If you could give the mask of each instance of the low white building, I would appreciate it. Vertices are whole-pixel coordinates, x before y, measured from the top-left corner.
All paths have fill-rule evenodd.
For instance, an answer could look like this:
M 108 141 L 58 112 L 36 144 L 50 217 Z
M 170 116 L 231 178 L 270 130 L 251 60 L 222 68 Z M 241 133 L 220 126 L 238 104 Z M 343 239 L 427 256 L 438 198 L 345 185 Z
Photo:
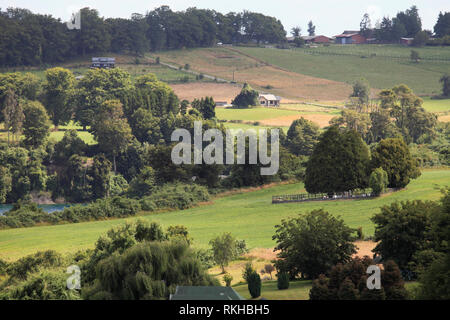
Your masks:
M 260 105 L 268 107 L 279 107 L 281 103 L 281 98 L 272 94 L 261 94 L 260 93 L 259 98 Z

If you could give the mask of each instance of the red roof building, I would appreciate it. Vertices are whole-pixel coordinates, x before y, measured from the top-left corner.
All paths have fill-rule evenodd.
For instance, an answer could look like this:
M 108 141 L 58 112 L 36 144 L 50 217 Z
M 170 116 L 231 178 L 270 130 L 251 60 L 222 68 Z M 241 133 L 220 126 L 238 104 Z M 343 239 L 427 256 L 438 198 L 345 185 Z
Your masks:
M 339 35 L 335 36 L 335 43 L 338 44 L 361 44 L 366 42 L 366 38 L 362 36 L 359 32 L 360 31 L 344 31 L 344 33 Z

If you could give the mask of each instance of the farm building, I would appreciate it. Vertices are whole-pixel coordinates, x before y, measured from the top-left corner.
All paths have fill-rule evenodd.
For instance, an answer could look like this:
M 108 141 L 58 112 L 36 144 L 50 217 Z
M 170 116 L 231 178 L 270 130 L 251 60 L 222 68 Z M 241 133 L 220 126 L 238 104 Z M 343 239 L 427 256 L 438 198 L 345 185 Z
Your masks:
M 115 58 L 101 57 L 95 57 L 93 58 L 92 59 L 92 63 L 91 68 L 99 68 L 108 69 L 115 68 Z
M 404 45 L 409 45 L 407 46 L 411 45 L 414 39 L 415 38 L 407 38 L 403 37 L 400 39 L 400 43 Z
M 322 35 L 319 35 L 315 36 L 302 36 L 306 43 L 318 43 L 316 44 L 325 43 L 329 43 L 331 40 L 331 38 Z
M 366 38 L 362 36 L 359 31 L 344 31 L 342 34 L 335 36 L 335 43 L 338 44 L 361 44 L 366 42 Z
M 260 94 L 259 97 L 260 104 L 263 106 L 270 107 L 279 107 L 281 102 L 281 98 L 276 96 L 272 94 Z

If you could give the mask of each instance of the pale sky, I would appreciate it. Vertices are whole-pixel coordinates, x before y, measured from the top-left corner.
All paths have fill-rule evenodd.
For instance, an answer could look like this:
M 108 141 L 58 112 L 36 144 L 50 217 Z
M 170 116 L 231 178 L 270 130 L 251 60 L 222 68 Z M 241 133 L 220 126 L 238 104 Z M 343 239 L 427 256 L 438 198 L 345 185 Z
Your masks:
M 34 12 L 50 14 L 65 21 L 69 19 L 72 12 L 86 6 L 97 9 L 104 18 L 115 17 L 129 18 L 132 13 L 144 13 L 162 5 L 169 5 L 173 11 L 185 10 L 190 7 L 195 7 L 205 9 L 212 9 L 224 13 L 248 10 L 262 13 L 280 19 L 288 33 L 293 26 L 301 26 L 302 34 L 306 34 L 308 20 L 312 20 L 316 26 L 316 34 L 323 34 L 329 36 L 340 34 L 344 30 L 358 30 L 360 22 L 364 13 L 370 13 L 373 26 L 378 19 L 386 15 L 392 17 L 399 11 L 403 11 L 413 5 L 418 7 L 424 29 L 432 30 L 440 11 L 450 11 L 450 0 L 373 0 L 369 1 L 361 0 L 233 0 L 141 0 L 124 0 L 120 1 L 112 0 L 37 0 L 0 0 L 0 8 L 14 7 L 27 8 Z

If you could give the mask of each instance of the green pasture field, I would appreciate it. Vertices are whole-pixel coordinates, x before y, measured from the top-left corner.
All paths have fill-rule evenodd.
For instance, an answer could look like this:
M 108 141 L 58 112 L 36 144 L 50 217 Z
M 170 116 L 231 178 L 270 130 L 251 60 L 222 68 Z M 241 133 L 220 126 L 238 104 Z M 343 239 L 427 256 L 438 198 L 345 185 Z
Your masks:
M 202 205 L 188 210 L 151 214 L 142 213 L 139 217 L 132 218 L 72 224 L 5 230 L 0 230 L 0 258 L 11 261 L 40 250 L 53 249 L 60 252 L 75 252 L 80 249 L 92 248 L 99 236 L 103 234 L 112 227 L 140 218 L 161 223 L 164 228 L 174 225 L 185 225 L 194 239 L 194 247 L 208 248 L 208 242 L 214 237 L 225 232 L 230 232 L 239 239 L 245 240 L 249 248 L 272 248 L 275 244 L 272 238 L 275 230 L 274 226 L 280 223 L 281 219 L 316 209 L 322 208 L 335 215 L 340 215 L 349 226 L 354 228 L 362 226 L 365 236 L 373 235 L 374 226 L 370 220 L 374 213 L 378 212 L 380 207 L 396 201 L 420 199 L 425 200 L 438 200 L 441 196 L 439 189 L 450 184 L 450 170 L 441 169 L 437 170 L 425 170 L 421 177 L 414 181 L 404 190 L 375 199 L 367 200 L 346 200 L 282 204 L 272 205 L 271 200 L 274 195 L 305 193 L 304 187 L 302 183 L 280 185 L 249 192 L 226 196 L 214 199 L 212 204 Z
M 233 130 L 247 130 L 252 129 L 257 131 L 260 129 L 266 129 L 279 128 L 281 129 L 287 134 L 289 127 L 275 127 L 265 126 L 255 125 L 243 123 L 231 123 L 227 122 L 222 124 L 228 129 Z
M 58 142 L 62 139 L 66 131 L 70 129 L 75 130 L 77 130 L 78 135 L 85 143 L 89 145 L 93 145 L 97 143 L 94 138 L 94 137 L 90 132 L 86 131 L 82 131 L 82 127 L 76 124 L 71 121 L 70 123 L 65 126 L 60 126 L 58 131 L 51 131 L 49 137 L 49 139 L 54 140 L 52 141 Z M 7 132 L 4 130 L 0 130 L 0 141 L 7 141 Z M 3 128 L 3 123 L 0 123 L 0 128 L 4 129 Z M 51 128 L 53 129 L 53 125 Z M 23 136 L 21 136 L 22 140 Z
M 450 112 L 450 99 L 431 99 L 428 97 L 423 98 L 424 101 L 423 106 L 427 111 L 439 114 L 445 114 L 449 112 Z
M 299 48 L 295 50 L 324 54 L 335 55 L 335 54 L 370 57 L 372 55 L 379 57 L 410 60 L 411 49 L 417 51 L 422 60 L 441 60 L 450 62 L 450 51 L 448 47 L 438 46 L 410 47 L 402 45 L 388 44 L 369 44 L 347 45 L 337 45 L 333 44 L 328 46 L 319 46 L 316 48 Z
M 232 120 L 253 121 L 264 120 L 276 118 L 285 116 L 289 116 L 298 115 L 299 113 L 298 111 L 290 110 L 281 110 L 273 108 L 256 107 L 254 108 L 243 109 L 225 108 L 216 108 L 216 114 L 217 118 L 223 120 Z
M 305 114 L 325 114 L 340 115 L 340 109 L 329 109 L 312 106 L 297 104 L 299 105 L 283 105 L 279 108 L 256 107 L 244 109 L 230 108 L 216 108 L 216 115 L 219 120 L 231 120 L 254 121 L 273 119 L 288 116 L 293 116 Z
M 122 69 L 130 74 L 133 79 L 139 76 L 151 73 L 155 74 L 159 80 L 170 83 L 181 82 L 187 77 L 190 81 L 197 81 L 195 75 L 181 70 L 172 69 L 162 65 L 150 64 L 124 64 L 118 63 L 117 67 Z M 45 70 L 54 66 L 49 66 L 43 69 L 29 68 L 14 68 L 3 72 L 12 72 L 31 73 L 43 80 L 45 79 Z M 60 66 L 71 70 L 75 76 L 80 76 L 85 74 L 89 69 L 87 66 L 86 61 L 82 64 L 76 65 L 72 64 L 68 65 L 64 64 L 55 66 Z
M 446 73 L 450 73 L 449 48 L 420 48 L 419 52 L 422 56 L 431 58 L 437 56 L 447 59 L 447 61 L 423 60 L 417 63 L 411 61 L 407 58 L 411 51 L 411 47 L 387 46 L 380 48 L 368 46 L 336 46 L 332 45 L 328 47 L 311 49 L 299 49 L 289 50 L 262 48 L 238 47 L 234 48 L 243 53 L 284 69 L 306 75 L 352 84 L 360 78 L 368 79 L 372 87 L 380 89 L 388 88 L 403 83 L 411 87 L 418 95 L 436 95 L 441 93 L 441 85 L 438 80 Z M 387 55 L 400 55 L 405 58 L 400 59 L 377 56 L 371 57 L 367 54 L 355 56 L 347 53 L 355 47 L 368 52 L 374 49 L 374 53 L 385 51 Z M 334 50 L 343 55 L 313 53 L 317 50 Z

